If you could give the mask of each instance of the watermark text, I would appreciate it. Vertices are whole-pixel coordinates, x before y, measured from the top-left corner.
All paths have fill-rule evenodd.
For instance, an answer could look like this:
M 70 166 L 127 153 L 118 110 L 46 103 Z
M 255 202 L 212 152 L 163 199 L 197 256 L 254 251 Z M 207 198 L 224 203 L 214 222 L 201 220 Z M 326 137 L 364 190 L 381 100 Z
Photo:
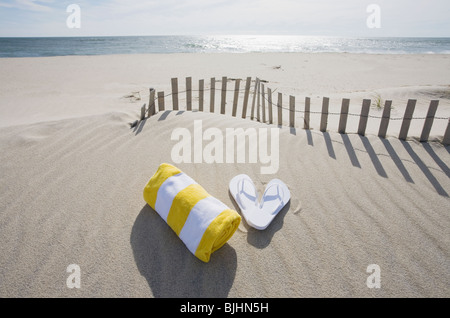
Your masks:
M 171 136 L 171 141 L 178 141 L 173 147 L 171 153 L 171 158 L 174 163 L 206 163 L 210 164 L 215 163 L 261 163 L 260 170 L 261 174 L 276 174 L 279 169 L 279 128 L 249 128 L 245 129 L 241 128 L 226 128 L 224 137 L 223 130 L 214 127 L 203 130 L 203 124 L 202 120 L 195 120 L 193 132 L 186 128 L 178 128 L 174 129 Z
M 71 14 L 67 17 L 66 24 L 69 29 L 77 29 L 81 28 L 81 9 L 79 5 L 77 4 L 71 4 L 66 8 L 66 12 Z

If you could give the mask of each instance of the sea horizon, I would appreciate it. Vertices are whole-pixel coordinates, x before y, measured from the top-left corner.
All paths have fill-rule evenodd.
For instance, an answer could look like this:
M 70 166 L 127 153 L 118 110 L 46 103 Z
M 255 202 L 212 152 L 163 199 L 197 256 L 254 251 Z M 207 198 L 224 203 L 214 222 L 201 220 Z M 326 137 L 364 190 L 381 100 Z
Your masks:
M 203 53 L 346 53 L 369 54 L 450 54 L 450 37 L 356 37 L 328 36 L 276 35 L 156 35 L 148 36 L 131 35 L 127 36 L 88 36 L 54 37 L 0 37 L 0 57 L 36 57 L 94 55 L 137 54 Z

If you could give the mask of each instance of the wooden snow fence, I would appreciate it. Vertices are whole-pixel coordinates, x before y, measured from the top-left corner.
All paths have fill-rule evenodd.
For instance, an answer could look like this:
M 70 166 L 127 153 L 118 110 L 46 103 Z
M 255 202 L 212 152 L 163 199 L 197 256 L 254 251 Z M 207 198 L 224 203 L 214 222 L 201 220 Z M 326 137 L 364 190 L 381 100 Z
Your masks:
M 320 115 L 319 128 L 321 132 L 327 132 L 329 116 L 339 116 L 339 123 L 337 131 L 342 134 L 347 134 L 347 121 L 349 116 L 359 117 L 359 122 L 357 133 L 364 136 L 369 120 L 374 119 L 380 120 L 378 134 L 379 138 L 386 138 L 389 123 L 394 120 L 402 120 L 401 126 L 398 136 L 400 140 L 405 140 L 409 137 L 416 137 L 422 142 L 428 142 L 433 123 L 437 120 L 447 120 L 447 127 L 443 135 L 442 143 L 450 146 L 450 118 L 435 117 L 439 104 L 439 100 L 431 100 L 426 117 L 413 117 L 417 101 L 413 99 L 408 100 L 403 118 L 391 118 L 392 101 L 388 100 L 384 102 L 382 116 L 370 115 L 371 105 L 371 99 L 363 99 L 360 113 L 349 113 L 349 107 L 351 103 L 350 99 L 343 98 L 340 113 L 330 112 L 330 101 L 329 97 L 323 97 L 321 111 L 311 111 L 311 97 L 304 97 L 304 109 L 299 109 L 296 105 L 296 97 L 290 94 L 287 104 L 283 104 L 283 94 L 279 92 L 274 97 L 275 91 L 267 86 L 267 81 L 256 78 L 248 77 L 244 80 L 224 77 L 219 80 L 213 77 L 209 82 L 209 88 L 205 88 L 205 79 L 198 80 L 198 88 L 194 90 L 192 77 L 187 77 L 184 84 L 185 90 L 180 92 L 178 78 L 171 78 L 171 93 L 166 95 L 164 91 L 156 92 L 154 88 L 150 88 L 149 103 L 142 106 L 141 111 L 141 120 L 154 115 L 158 112 L 169 110 L 166 98 L 171 97 L 172 111 L 180 111 L 180 99 L 185 100 L 185 108 L 181 110 L 205 112 L 207 108 L 205 96 L 209 90 L 209 113 L 216 113 L 216 102 L 219 103 L 217 109 L 222 115 L 228 114 L 234 117 L 248 118 L 262 123 L 273 124 L 276 116 L 276 125 L 283 127 L 283 109 L 289 113 L 287 120 L 289 127 L 296 128 L 297 113 L 303 114 L 303 129 L 312 129 L 311 120 L 311 114 Z M 409 131 L 412 120 L 424 120 L 421 136 L 410 136 Z M 228 85 L 234 81 L 234 86 Z M 193 108 L 196 101 L 197 108 Z

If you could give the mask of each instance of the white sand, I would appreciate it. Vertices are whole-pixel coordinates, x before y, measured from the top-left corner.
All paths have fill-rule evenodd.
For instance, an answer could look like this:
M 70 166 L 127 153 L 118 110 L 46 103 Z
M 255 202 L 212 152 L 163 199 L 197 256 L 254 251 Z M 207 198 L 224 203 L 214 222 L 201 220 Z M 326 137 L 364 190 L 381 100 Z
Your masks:
M 302 130 L 299 112 L 295 129 L 283 127 L 280 132 L 280 169 L 276 175 L 261 175 L 260 164 L 177 164 L 212 194 L 231 207 L 235 205 L 228 191 L 228 181 L 238 173 L 248 173 L 261 193 L 272 178 L 278 177 L 288 185 L 292 196 L 289 206 L 281 212 L 267 230 L 261 232 L 248 227 L 244 220 L 230 241 L 205 264 L 195 258 L 158 215 L 144 203 L 142 189 L 161 162 L 171 162 L 171 133 L 176 126 L 192 129 L 194 120 L 202 118 L 204 128 L 270 128 L 275 126 L 230 117 L 228 107 L 226 115 L 191 112 L 161 112 L 132 130 L 128 124 L 138 118 L 140 105 L 148 101 L 148 87 L 170 92 L 170 77 L 180 77 L 180 90 L 184 88 L 183 78 L 190 75 L 194 79 L 226 76 L 233 78 L 259 77 L 269 81 L 269 87 L 302 98 L 311 96 L 318 110 L 322 96 L 329 96 L 334 106 L 340 109 L 340 98 L 349 97 L 356 112 L 360 111 L 360 101 L 378 91 L 383 98 L 393 98 L 400 117 L 408 98 L 418 98 L 417 113 L 426 112 L 430 100 L 443 96 L 437 116 L 448 117 L 450 112 L 448 72 L 450 56 L 319 54 L 174 54 L 156 55 L 0 59 L 0 242 L 0 297 L 370 297 L 450 297 L 450 291 L 450 150 L 438 142 L 422 144 L 413 139 L 403 142 L 397 139 L 398 129 L 393 123 L 386 140 L 376 137 L 376 124 L 368 128 L 367 138 L 355 134 L 341 135 L 336 133 L 336 119 L 330 118 L 329 133 L 321 133 L 315 120 L 311 131 Z M 381 269 L 381 289 L 368 289 L 366 267 L 377 263 Z M 68 264 L 78 264 L 81 269 L 81 289 L 67 289 Z M 436 120 L 432 133 L 433 138 L 441 139 L 448 121 Z M 132 102 L 123 96 L 139 91 L 143 100 Z M 423 122 L 412 126 L 412 135 L 420 134 Z M 349 129 L 353 131 L 359 122 L 350 116 Z M 218 91 L 215 110 L 219 111 L 220 95 Z M 204 106 L 210 106 L 206 94 Z M 179 101 L 184 110 L 184 96 Z

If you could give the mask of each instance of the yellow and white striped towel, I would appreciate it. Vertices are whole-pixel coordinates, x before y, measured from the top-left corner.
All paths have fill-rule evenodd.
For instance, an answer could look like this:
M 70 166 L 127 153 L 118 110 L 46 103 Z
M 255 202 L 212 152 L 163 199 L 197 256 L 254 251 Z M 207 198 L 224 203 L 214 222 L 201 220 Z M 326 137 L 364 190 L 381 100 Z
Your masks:
M 194 180 L 177 168 L 163 162 L 144 189 L 144 199 L 167 223 L 196 257 L 205 262 L 209 262 L 211 254 L 225 244 L 232 236 L 240 224 L 241 218 L 237 212 L 229 208 L 223 203 L 209 194 L 198 184 Z

